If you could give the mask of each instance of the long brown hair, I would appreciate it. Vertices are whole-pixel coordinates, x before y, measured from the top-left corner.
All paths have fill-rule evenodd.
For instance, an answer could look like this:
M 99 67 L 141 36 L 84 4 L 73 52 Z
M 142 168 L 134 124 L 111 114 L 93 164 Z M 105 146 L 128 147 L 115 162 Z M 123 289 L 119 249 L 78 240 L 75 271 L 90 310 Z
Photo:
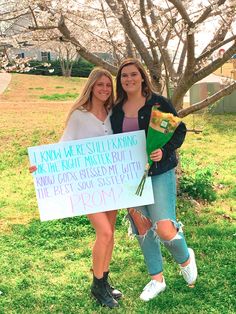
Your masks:
M 102 68 L 97 68 L 93 69 L 89 76 L 85 85 L 79 97 L 71 108 L 68 114 L 66 121 L 66 126 L 71 115 L 75 110 L 90 111 L 92 103 L 91 102 L 92 98 L 92 94 L 93 88 L 97 80 L 104 76 L 108 77 L 110 79 L 112 87 L 112 91 L 111 94 L 104 104 L 104 106 L 107 112 L 113 107 L 114 103 L 114 94 L 112 76 L 110 72 Z
M 127 94 L 124 90 L 121 83 L 121 72 L 123 68 L 127 66 L 132 65 L 136 66 L 141 75 L 143 80 L 142 85 L 142 95 L 148 99 L 154 91 L 154 89 L 152 85 L 147 72 L 140 61 L 138 59 L 132 58 L 128 58 L 123 61 L 120 66 L 117 73 L 116 80 L 116 99 L 115 104 L 122 103 L 127 100 Z

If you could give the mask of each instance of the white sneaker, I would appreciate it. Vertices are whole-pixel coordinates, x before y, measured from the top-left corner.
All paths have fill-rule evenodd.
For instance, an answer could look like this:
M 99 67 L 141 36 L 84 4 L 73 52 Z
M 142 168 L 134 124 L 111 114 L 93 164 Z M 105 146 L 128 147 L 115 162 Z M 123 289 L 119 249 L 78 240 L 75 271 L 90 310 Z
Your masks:
M 166 285 L 164 277 L 163 276 L 163 281 L 161 282 L 155 280 L 151 280 L 144 288 L 143 291 L 140 296 L 140 299 L 144 301 L 148 301 L 152 299 L 158 295 L 158 294 L 162 292 L 166 289 Z
M 188 248 L 188 249 L 190 256 L 190 263 L 186 266 L 184 266 L 184 267 L 180 265 L 180 269 L 183 276 L 185 280 L 188 284 L 189 285 L 194 285 L 197 278 L 198 273 L 197 272 L 197 266 L 196 264 L 194 251 L 190 248 Z

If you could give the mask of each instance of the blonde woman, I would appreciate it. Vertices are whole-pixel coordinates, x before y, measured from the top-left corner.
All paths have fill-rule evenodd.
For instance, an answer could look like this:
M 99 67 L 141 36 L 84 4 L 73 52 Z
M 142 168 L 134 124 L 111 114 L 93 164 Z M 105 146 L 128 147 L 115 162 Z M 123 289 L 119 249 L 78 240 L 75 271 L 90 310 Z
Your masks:
M 65 129 L 60 141 L 68 141 L 106 135 L 112 134 L 110 120 L 110 116 L 114 101 L 114 96 L 112 78 L 111 74 L 104 69 L 97 68 L 92 71 L 82 92 L 79 98 L 72 107 L 68 115 Z M 93 276 L 93 282 L 91 288 L 91 293 L 101 305 L 113 308 L 118 306 L 117 300 L 122 296 L 121 292 L 115 289 L 109 284 L 108 279 L 109 268 L 114 244 L 114 234 L 117 210 L 102 212 L 87 215 L 96 233 L 96 238 L 92 252 Z M 36 167 L 31 167 L 30 172 L 34 171 Z

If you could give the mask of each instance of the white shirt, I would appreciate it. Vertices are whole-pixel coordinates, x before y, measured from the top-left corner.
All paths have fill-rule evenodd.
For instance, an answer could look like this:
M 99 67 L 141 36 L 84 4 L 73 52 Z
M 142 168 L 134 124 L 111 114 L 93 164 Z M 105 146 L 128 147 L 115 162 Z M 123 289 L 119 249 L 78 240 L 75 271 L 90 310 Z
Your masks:
M 113 134 L 111 126 L 110 119 L 111 112 L 109 112 L 104 122 L 100 120 L 92 113 L 87 111 L 75 110 L 71 115 L 68 122 L 66 127 L 60 140 L 60 142 L 64 141 L 79 140 L 79 139 L 95 137 Z

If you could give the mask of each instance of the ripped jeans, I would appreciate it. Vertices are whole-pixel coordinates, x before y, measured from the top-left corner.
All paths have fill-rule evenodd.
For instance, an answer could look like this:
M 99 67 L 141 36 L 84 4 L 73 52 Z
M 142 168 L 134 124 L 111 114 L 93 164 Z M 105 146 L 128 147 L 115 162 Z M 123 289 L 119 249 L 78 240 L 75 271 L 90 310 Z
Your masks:
M 156 275 L 163 271 L 163 264 L 160 244 L 160 240 L 172 255 L 174 259 L 178 264 L 182 264 L 188 260 L 189 256 L 188 248 L 182 231 L 182 223 L 176 221 L 176 182 L 175 169 L 172 169 L 162 174 L 158 175 L 152 177 L 152 181 L 154 197 L 154 204 L 137 207 L 132 211 L 136 213 L 134 217 L 130 208 L 128 216 L 131 224 L 132 232 L 137 238 L 139 243 L 150 275 Z M 177 230 L 177 233 L 173 239 L 169 240 L 162 240 L 157 234 L 157 222 L 162 220 L 171 220 Z M 135 224 L 135 220 L 138 215 L 140 220 L 146 231 L 139 234 L 138 229 Z

